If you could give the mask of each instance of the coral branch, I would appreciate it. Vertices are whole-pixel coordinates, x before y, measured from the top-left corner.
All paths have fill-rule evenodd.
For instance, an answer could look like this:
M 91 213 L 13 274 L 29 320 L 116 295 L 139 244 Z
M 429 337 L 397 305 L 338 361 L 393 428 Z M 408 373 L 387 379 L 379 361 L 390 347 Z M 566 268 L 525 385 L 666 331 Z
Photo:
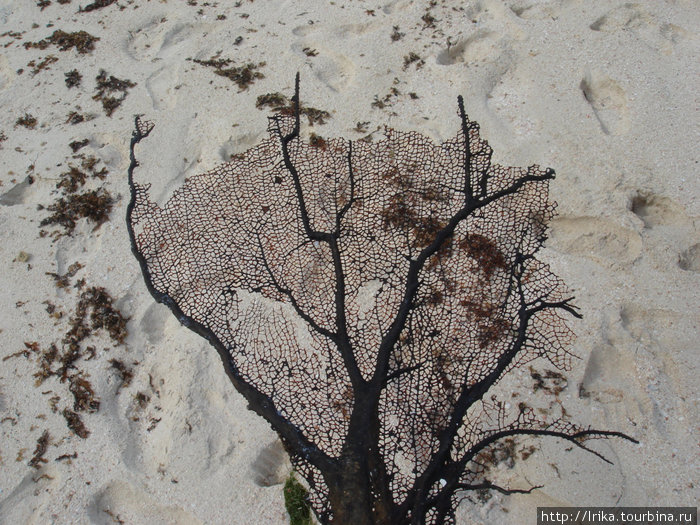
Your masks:
M 531 410 L 510 408 L 495 399 L 494 388 L 507 373 L 539 358 L 563 371 L 570 369 L 572 333 L 568 322 L 582 317 L 563 283 L 537 258 L 556 205 L 548 200 L 548 184 L 556 176 L 553 169 L 508 167 L 492 163 L 492 151 L 466 113 L 462 97 L 458 97 L 459 134 L 440 145 L 420 134 L 386 129 L 383 140 L 353 142 L 340 138 L 303 140 L 300 131 L 300 88 L 297 74 L 291 109 L 269 118 L 269 137 L 226 163 L 187 180 L 162 207 L 150 199 L 148 186 L 134 181 L 136 146 L 152 132 L 153 125 L 137 117 L 130 149 L 128 231 L 149 292 L 189 328 L 214 345 L 234 386 L 280 435 L 297 470 L 309 483 L 309 502 L 321 523 L 361 524 L 453 523 L 459 491 L 490 489 L 506 494 L 528 493 L 535 489 L 506 489 L 486 479 L 484 453 L 519 435 L 558 437 L 608 461 L 583 443 L 592 438 L 634 439 L 619 432 L 581 429 L 565 421 L 549 422 L 535 418 Z

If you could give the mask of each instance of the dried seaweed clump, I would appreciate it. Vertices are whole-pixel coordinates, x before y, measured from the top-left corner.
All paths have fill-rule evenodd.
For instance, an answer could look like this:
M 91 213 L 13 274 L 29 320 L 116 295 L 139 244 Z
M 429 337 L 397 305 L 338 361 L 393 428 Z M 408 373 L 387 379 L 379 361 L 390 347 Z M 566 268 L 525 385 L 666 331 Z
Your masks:
M 81 218 L 86 218 L 91 222 L 95 223 L 95 229 L 108 220 L 114 201 L 110 193 L 102 188 L 91 190 L 78 194 L 72 194 L 60 198 L 54 203 L 48 206 L 47 210 L 54 213 L 41 221 L 40 225 L 58 225 L 64 227 L 64 233 L 70 235 Z
M 257 97 L 256 104 L 256 108 L 261 109 L 268 108 L 280 115 L 292 116 L 295 110 L 293 102 L 287 97 L 280 93 L 268 93 Z M 323 125 L 327 120 L 331 118 L 331 114 L 327 111 L 302 105 L 299 109 L 300 114 L 306 116 L 308 120 L 308 124 L 312 126 L 315 124 Z
M 556 396 L 566 389 L 568 382 L 565 376 L 559 372 L 554 370 L 547 370 L 543 373 L 537 371 L 533 368 L 529 366 L 530 376 L 535 381 L 532 388 L 534 392 L 541 390 L 545 392 Z
M 75 153 L 82 148 L 88 145 L 89 143 L 89 139 L 84 139 L 81 141 L 72 141 L 69 145 L 73 152 Z
M 60 274 L 53 272 L 46 272 L 46 274 L 53 278 L 55 282 L 56 288 L 68 289 L 71 283 L 70 280 L 84 267 L 80 262 L 75 262 L 69 266 L 65 274 Z
M 52 55 L 49 55 L 42 60 L 38 63 L 34 60 L 31 61 L 26 65 L 33 68 L 31 73 L 33 77 L 40 72 L 45 70 L 50 69 L 50 65 L 58 61 L 58 58 Z
M 34 455 L 30 461 L 29 465 L 38 470 L 44 462 L 45 464 L 47 461 L 44 457 L 50 442 L 50 434 L 46 429 L 39 438 L 38 437 L 36 448 L 34 452 Z
M 78 53 L 85 54 L 93 51 L 95 47 L 95 42 L 100 39 L 82 30 L 75 32 L 69 33 L 62 30 L 55 30 L 51 36 L 37 42 L 25 42 L 23 46 L 27 49 L 34 48 L 45 49 L 50 45 L 55 45 L 62 51 L 66 51 L 75 48 Z
M 70 123 L 72 125 L 76 125 L 90 119 L 90 117 L 79 113 L 75 111 L 72 111 L 68 116 L 66 120 L 66 123 Z
M 70 390 L 77 397 L 74 409 L 79 411 L 98 408 L 99 403 L 95 404 L 92 399 L 94 393 L 84 382 L 74 379 L 83 376 L 75 364 L 82 359 L 92 359 L 96 354 L 95 346 L 85 346 L 83 342 L 99 330 L 105 330 L 116 346 L 122 344 L 128 334 L 126 324 L 128 320 L 114 307 L 112 298 L 103 287 L 89 287 L 82 292 L 75 310 L 69 321 L 69 328 L 61 342 L 62 352 L 54 345 L 40 353 L 40 372 L 35 375 L 38 385 L 53 375 L 63 382 L 69 379 L 71 383 L 78 381 Z M 76 265 L 72 265 L 69 274 L 75 275 Z
M 99 161 L 96 157 L 78 155 L 73 157 L 81 161 L 79 167 L 70 163 L 68 171 L 61 173 L 59 182 L 56 184 L 56 188 L 62 190 L 66 193 L 74 193 L 84 186 L 87 180 L 92 179 L 104 180 L 108 174 L 107 168 L 103 167 L 98 170 L 96 167 Z M 69 144 L 72 150 L 76 152 L 90 142 L 87 138 L 82 141 L 75 141 Z
M 215 74 L 227 78 L 237 84 L 240 91 L 247 90 L 249 86 L 253 84 L 255 80 L 264 78 L 264 76 L 258 69 L 266 65 L 264 61 L 257 64 L 253 63 L 248 63 L 241 66 L 235 66 L 229 67 L 233 63 L 233 59 L 224 59 L 213 57 L 208 60 L 202 60 L 194 59 L 193 62 L 203 66 L 214 68 Z
M 419 55 L 414 52 L 410 52 L 410 53 L 404 57 L 403 71 L 407 70 L 410 65 L 414 63 L 416 64 L 416 69 L 420 69 L 425 63 L 425 60 L 420 57 Z
M 324 137 L 323 148 L 301 139 L 298 76 L 291 115 L 281 112 L 269 120 L 269 137 L 231 161 L 187 180 L 162 207 L 149 198 L 149 185 L 134 181 L 135 147 L 154 126 L 137 118 L 129 173 L 132 195 L 127 214 L 133 248 L 153 297 L 169 306 L 182 323 L 204 337 L 218 350 L 232 383 L 279 434 L 297 471 L 308 481 L 310 506 L 322 523 L 455 523 L 455 510 L 465 491 L 491 489 L 509 493 L 532 491 L 498 486 L 480 460 L 481 454 L 502 448 L 505 440 L 524 435 L 555 437 L 600 456 L 587 446 L 587 440 L 625 434 L 579 427 L 562 413 L 549 419 L 523 404 L 510 406 L 510 392 L 498 392 L 498 382 L 509 372 L 537 360 L 563 372 L 571 365 L 569 316 L 580 317 L 562 281 L 536 258 L 555 206 L 548 198 L 548 185 L 555 172 L 535 165 L 525 168 L 500 166 L 491 162 L 492 151 L 458 98 L 459 133 L 440 145 L 418 133 L 386 129 L 384 140 L 369 142 Z
M 122 361 L 118 359 L 110 359 L 110 363 L 112 368 L 118 372 L 120 379 L 120 383 L 117 389 L 117 393 L 123 388 L 128 387 L 133 379 L 134 376 L 133 369 L 129 367 Z
M 15 127 L 22 126 L 28 129 L 35 129 L 38 121 L 35 117 L 28 113 L 25 113 L 25 115 L 17 119 L 15 123 Z
M 41 387 L 43 394 L 54 394 L 48 401 L 52 412 L 63 416 L 69 429 L 80 438 L 86 439 L 91 434 L 83 420 L 84 415 L 97 412 L 100 408 L 101 401 L 91 382 L 86 363 L 99 357 L 96 345 L 88 340 L 101 332 L 108 336 L 114 347 L 122 345 L 128 335 L 127 326 L 128 319 L 114 306 L 114 300 L 104 288 L 85 285 L 85 279 L 78 279 L 73 285 L 72 280 L 84 266 L 78 262 L 74 262 L 63 273 L 47 272 L 55 281 L 57 287 L 69 292 L 73 289 L 81 290 L 77 303 L 68 320 L 66 331 L 61 340 L 42 347 L 37 341 L 26 341 L 23 348 L 19 351 L 4 357 L 3 361 L 22 356 L 35 362 L 37 369 L 33 375 L 36 387 Z M 116 370 L 120 380 L 117 392 L 130 385 L 134 375 L 133 369 L 118 358 L 113 358 L 108 361 L 111 369 Z M 44 436 L 40 441 L 30 465 L 37 467 L 46 461 L 43 457 L 49 438 Z M 47 313 L 55 320 L 62 320 L 65 316 L 52 302 L 45 301 Z M 67 403 L 61 401 L 61 389 L 57 388 L 59 384 L 66 385 L 64 389 L 70 395 Z M 57 460 L 76 456 L 62 455 Z M 110 351 L 107 346 L 103 351 Z
M 397 41 L 404 37 L 405 35 L 406 34 L 399 31 L 400 27 L 398 26 L 393 26 L 392 28 L 392 32 L 390 36 L 392 43 Z
M 79 437 L 83 439 L 88 439 L 90 432 L 85 425 L 83 421 L 81 416 L 76 412 L 67 408 L 65 408 L 62 413 L 66 421 L 68 428 Z
M 103 287 L 91 287 L 82 293 L 76 310 L 76 314 L 73 321 L 74 325 L 72 333 L 80 334 L 81 339 L 94 330 L 104 329 L 116 344 L 123 344 L 128 333 L 126 325 L 128 320 L 114 306 L 113 299 Z M 87 323 L 89 318 L 89 326 Z
M 93 97 L 93 99 L 101 102 L 106 115 L 111 117 L 114 111 L 120 106 L 127 96 L 128 90 L 137 84 L 128 80 L 122 80 L 112 75 L 109 75 L 105 70 L 101 70 L 96 79 L 97 84 L 96 89 L 96 93 Z M 114 94 L 120 94 L 115 97 Z
M 65 81 L 66 85 L 69 89 L 73 87 L 77 87 L 80 86 L 82 79 L 82 75 L 75 69 L 65 73 Z
M 79 12 L 86 13 L 84 12 L 89 12 L 106 7 L 115 3 L 117 0 L 96 0 L 90 4 L 79 8 Z
M 98 159 L 80 154 L 72 158 L 81 160 L 79 167 L 70 163 L 68 171 L 62 173 L 56 188 L 62 192 L 62 196 L 46 208 L 52 214 L 41 221 L 40 226 L 57 225 L 63 227 L 63 232 L 57 235 L 71 235 L 80 219 L 84 218 L 95 224 L 94 229 L 96 229 L 108 219 L 115 200 L 108 191 L 103 188 L 92 189 L 78 193 L 89 179 L 104 180 L 108 174 L 107 168 L 97 169 Z M 84 141 L 80 142 L 75 141 L 69 145 L 75 152 L 88 143 Z
M 128 320 L 114 307 L 112 298 L 104 288 L 96 287 L 89 287 L 82 292 L 74 312 L 69 321 L 69 328 L 61 342 L 61 349 L 55 343 L 42 351 L 36 343 L 26 344 L 27 350 L 38 356 L 39 369 L 34 375 L 37 385 L 41 385 L 51 377 L 55 377 L 62 383 L 67 383 L 69 391 L 73 398 L 72 406 L 63 408 L 62 413 L 70 430 L 83 439 L 87 438 L 90 433 L 82 419 L 82 414 L 98 412 L 100 405 L 100 400 L 88 378 L 88 374 L 82 369 L 81 362 L 95 358 L 98 350 L 92 345 L 86 345 L 85 341 L 97 331 L 105 330 L 116 346 L 123 343 L 128 333 L 126 326 Z M 133 371 L 117 359 L 111 359 L 110 363 L 112 367 L 117 369 L 121 377 L 120 389 L 129 385 L 133 375 Z M 60 282 L 74 275 L 83 266 L 75 262 L 64 276 L 60 276 Z M 56 397 L 51 410 L 58 412 L 56 404 L 61 398 Z

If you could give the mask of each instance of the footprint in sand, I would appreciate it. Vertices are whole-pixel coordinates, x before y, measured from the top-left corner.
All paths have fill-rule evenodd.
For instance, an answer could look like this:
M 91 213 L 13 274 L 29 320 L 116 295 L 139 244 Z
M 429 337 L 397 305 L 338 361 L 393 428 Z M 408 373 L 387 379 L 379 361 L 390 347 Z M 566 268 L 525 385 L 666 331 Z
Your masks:
M 258 486 L 267 487 L 283 483 L 291 469 L 291 465 L 282 444 L 278 439 L 263 448 L 251 465 L 251 470 L 253 474 L 253 480 Z
M 155 345 L 159 343 L 164 339 L 166 324 L 172 317 L 170 311 L 165 307 L 159 303 L 153 302 L 146 310 L 141 319 L 139 325 L 145 336 L 148 342 Z
M 306 50 L 313 49 L 316 53 L 310 63 L 315 76 L 324 84 L 334 92 L 341 92 L 352 83 L 356 75 L 357 65 L 344 53 L 344 49 L 353 49 L 353 43 L 360 37 L 367 38 L 367 33 L 373 31 L 377 25 L 370 23 L 365 24 L 348 24 L 340 26 L 331 34 L 318 30 L 313 26 L 299 26 L 292 31 L 295 36 L 308 37 L 302 39 L 291 46 L 292 51 L 302 56 L 306 54 Z
M 600 17 L 590 25 L 591 29 L 596 31 L 613 32 L 626 29 L 638 29 L 653 26 L 655 23 L 654 18 L 637 4 L 627 3 L 623 5 L 615 8 Z
M 182 508 L 175 506 L 160 505 L 143 491 L 124 481 L 113 481 L 95 496 L 88 509 L 88 516 L 92 524 L 109 525 L 116 523 L 148 523 L 152 525 L 197 525 L 203 523 L 193 515 Z
M 672 349 L 673 345 L 669 345 L 674 339 L 673 331 L 683 326 L 684 315 L 671 309 L 653 308 L 647 308 L 632 303 L 623 305 L 620 311 L 620 317 L 622 326 L 635 341 L 647 344 L 651 341 L 663 344 L 659 346 Z
M 679 255 L 678 266 L 685 271 L 700 272 L 700 243 L 696 243 L 685 250 Z
M 656 226 L 679 226 L 686 225 L 689 220 L 684 208 L 678 203 L 669 198 L 644 192 L 639 192 L 630 200 L 629 209 L 639 217 L 643 221 L 645 228 L 652 228 Z
M 484 29 L 451 45 L 439 53 L 437 57 L 437 63 L 441 65 L 451 65 L 457 63 L 471 63 L 484 61 L 498 56 L 502 50 L 502 37 L 495 32 Z
M 8 206 L 12 206 L 25 203 L 32 181 L 31 177 L 27 176 L 22 182 L 16 184 L 9 190 L 1 194 L 0 195 L 0 205 Z
M 230 162 L 235 155 L 243 153 L 257 144 L 258 144 L 261 138 L 262 134 L 261 132 L 251 132 L 233 136 L 230 136 L 219 148 L 219 155 L 224 162 Z
M 321 58 L 314 63 L 314 71 L 317 78 L 335 92 L 341 92 L 352 82 L 355 76 L 356 67 L 354 63 L 345 56 L 337 54 L 330 54 Z
M 552 220 L 551 246 L 558 251 L 588 257 L 600 263 L 612 261 L 619 264 L 628 264 L 640 257 L 642 246 L 642 240 L 638 233 L 630 229 L 624 228 L 609 220 L 595 217 L 571 217 L 563 216 Z
M 50 505 L 51 493 L 62 490 L 62 476 L 59 470 L 54 465 L 48 464 L 37 471 L 32 469 L 25 476 L 19 484 L 13 488 L 8 486 L 5 492 L 0 493 L 0 522 L 5 523 L 27 524 L 42 523 L 46 519 L 45 508 Z
M 672 229 L 661 230 L 663 236 L 668 239 L 670 235 L 679 237 L 679 244 L 686 247 L 691 240 L 687 238 L 688 234 L 695 237 L 693 233 L 696 229 L 694 222 L 696 218 L 689 216 L 684 207 L 673 199 L 648 192 L 638 192 L 630 198 L 628 208 L 643 222 L 645 230 L 651 230 L 655 228 L 671 227 Z M 676 261 L 678 267 L 685 271 L 700 272 L 700 243 L 695 243 L 678 253 Z
M 138 60 L 151 60 L 169 55 L 177 52 L 177 44 L 193 38 L 193 33 L 198 32 L 198 29 L 205 26 L 205 24 L 173 23 L 159 18 L 151 21 L 140 28 L 130 33 L 127 43 L 127 51 L 134 58 Z
M 665 55 L 671 54 L 675 45 L 689 37 L 689 32 L 679 26 L 669 23 L 660 24 L 655 17 L 643 9 L 639 4 L 631 3 L 626 3 L 623 5 L 615 8 L 600 17 L 589 26 L 591 30 L 612 33 L 623 31 L 632 31 L 648 46 Z
M 516 0 L 509 5 L 509 7 L 514 14 L 520 18 L 526 20 L 532 20 L 555 19 L 559 14 L 561 10 L 561 0 L 557 0 L 543 3 L 539 2 L 535 3 L 531 1 L 518 1 Z
M 397 11 L 402 11 L 408 8 L 413 4 L 412 0 L 392 0 L 384 5 L 381 10 L 386 14 L 391 14 Z
M 173 109 L 177 102 L 177 93 L 176 89 L 181 77 L 181 66 L 174 64 L 171 64 L 158 70 L 149 76 L 146 82 L 146 86 L 149 96 L 151 97 L 154 109 L 158 110 L 163 109 Z
M 471 77 L 471 84 L 472 100 L 481 100 L 485 101 L 491 98 L 494 90 L 515 64 L 515 56 L 511 47 L 512 37 L 484 28 L 467 37 L 461 37 L 438 53 L 436 60 L 437 65 L 450 66 L 457 64 L 479 67 L 479 74 Z
M 659 33 L 663 38 L 671 44 L 677 44 L 682 41 L 689 38 L 691 35 L 688 31 L 681 27 L 677 25 L 670 23 L 665 23 L 660 26 Z M 661 51 L 665 51 L 664 47 Z
M 475 24 L 476 31 L 471 30 L 466 34 L 458 34 L 456 40 L 450 44 L 439 53 L 436 62 L 441 65 L 450 65 L 458 63 L 498 63 L 507 62 L 508 66 L 500 69 L 506 71 L 513 61 L 511 55 L 511 42 L 526 39 L 527 33 L 514 20 L 512 8 L 508 8 L 499 0 L 483 0 L 478 2 L 471 2 L 465 5 L 464 15 Z
M 17 75 L 10 65 L 8 59 L 4 55 L 0 55 L 0 91 L 3 91 L 11 86 L 14 80 Z
M 580 87 L 586 99 L 591 106 L 603 132 L 609 135 L 622 135 L 630 130 L 630 121 L 628 103 L 626 92 L 617 81 L 599 72 L 591 71 L 581 80 Z
M 687 311 L 679 311 L 663 308 L 649 308 L 635 304 L 625 304 L 620 310 L 621 326 L 631 339 L 634 350 L 634 358 L 638 373 L 648 397 L 651 418 L 657 429 L 662 435 L 666 435 L 671 428 L 687 428 L 683 422 L 688 420 L 687 408 L 691 402 L 685 400 L 688 394 L 692 392 L 696 381 L 692 365 L 692 355 L 696 345 L 693 336 L 697 322 L 697 316 Z
M 594 347 L 589 356 L 587 361 L 584 375 L 579 386 L 579 396 L 592 398 L 597 402 L 605 404 L 622 402 L 625 397 L 625 390 L 619 388 L 619 380 L 616 376 L 616 371 L 634 368 L 634 364 L 627 355 L 614 345 L 610 344 L 604 344 Z M 627 390 L 628 396 L 631 391 Z
M 314 40 L 304 39 L 300 43 L 296 43 L 292 46 L 292 50 L 299 55 L 305 55 L 307 50 L 313 50 L 317 53 L 313 58 L 310 64 L 315 75 L 321 82 L 335 92 L 341 92 L 354 80 L 357 68 L 355 64 L 344 54 L 340 52 L 334 51 L 323 45 L 320 40 Z
M 369 22 L 367 23 L 362 23 L 342 24 L 333 29 L 331 34 L 325 35 L 330 38 L 341 39 L 354 36 L 360 36 L 380 27 L 378 23 Z M 302 25 L 295 27 L 292 31 L 292 35 L 303 37 L 314 34 L 320 35 L 326 31 L 315 25 Z

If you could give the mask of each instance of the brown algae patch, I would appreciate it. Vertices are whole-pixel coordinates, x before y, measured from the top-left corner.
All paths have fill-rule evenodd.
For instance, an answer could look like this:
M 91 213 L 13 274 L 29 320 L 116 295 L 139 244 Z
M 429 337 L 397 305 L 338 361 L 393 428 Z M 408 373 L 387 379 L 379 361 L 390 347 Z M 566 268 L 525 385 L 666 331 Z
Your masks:
M 36 469 L 39 469 L 43 463 L 47 463 L 47 461 L 44 457 L 50 442 L 50 433 L 46 429 L 38 439 L 36 447 L 34 453 L 34 455 L 30 461 L 29 465 Z
M 202 60 L 194 59 L 193 62 L 206 67 L 212 67 L 217 75 L 227 78 L 235 83 L 239 87 L 239 91 L 247 90 L 249 86 L 253 84 L 256 80 L 264 78 L 264 76 L 258 69 L 266 65 L 264 61 L 257 64 L 250 63 L 240 66 L 232 66 L 234 61 L 231 59 L 224 59 L 213 57 L 208 60 Z
M 25 113 L 25 115 L 17 119 L 15 123 L 15 127 L 22 126 L 28 129 L 35 129 L 38 121 L 35 117 L 28 113 Z
M 101 70 L 96 79 L 97 84 L 96 89 L 96 93 L 93 97 L 93 99 L 101 102 L 106 115 L 111 117 L 113 113 L 121 104 L 125 99 L 130 88 L 136 86 L 136 83 L 126 80 L 119 79 L 113 75 L 109 75 L 105 70 Z M 113 95 L 120 94 L 117 96 Z
M 79 12 L 83 13 L 92 11 L 106 7 L 115 3 L 117 0 L 96 0 L 90 4 L 89 4 L 84 7 L 79 7 Z
M 65 81 L 66 85 L 69 89 L 73 87 L 77 87 L 80 86 L 82 79 L 82 75 L 75 69 L 65 73 Z
M 52 412 L 62 414 L 69 429 L 78 436 L 84 439 L 91 435 L 83 421 L 83 414 L 96 413 L 101 405 L 100 399 L 89 379 L 90 376 L 83 364 L 99 357 L 97 347 L 86 344 L 86 340 L 100 331 L 106 331 L 115 347 L 123 344 L 127 334 L 127 319 L 114 306 L 114 300 L 104 288 L 92 286 L 83 290 L 68 323 L 68 328 L 60 343 L 52 343 L 43 350 L 37 342 L 25 342 L 23 349 L 5 357 L 3 361 L 18 357 L 35 360 L 38 370 L 33 374 L 36 387 L 44 385 L 52 378 L 56 378 L 59 384 L 67 384 L 67 389 L 72 397 L 72 403 L 60 410 L 61 396 L 55 394 L 54 390 L 47 390 L 42 394 L 54 394 L 48 401 Z M 122 388 L 129 386 L 134 375 L 132 370 L 120 360 L 114 358 L 109 361 L 111 368 L 117 370 L 121 380 L 118 391 Z M 74 263 L 66 274 L 62 275 L 57 281 L 59 287 L 70 291 L 70 280 L 83 266 L 79 263 Z M 40 442 L 30 465 L 37 468 L 42 463 L 47 462 L 43 458 L 49 438 L 45 436 Z M 47 312 L 52 313 L 56 307 L 50 304 Z M 84 286 L 84 280 L 79 280 L 76 286 Z
M 109 192 L 101 187 L 96 189 L 78 193 L 89 179 L 95 179 L 104 180 L 108 174 L 107 168 L 96 169 L 99 160 L 94 157 L 81 155 L 76 155 L 72 158 L 81 160 L 79 167 L 70 163 L 68 171 L 62 173 L 56 187 L 64 193 L 57 201 L 45 208 L 53 214 L 39 222 L 41 226 L 52 225 L 57 225 L 62 227 L 64 231 L 54 234 L 59 236 L 72 234 L 80 219 L 85 218 L 94 223 L 95 230 L 108 219 L 115 201 Z M 85 146 L 87 142 L 74 141 L 69 146 L 75 151 Z
M 47 48 L 50 44 L 58 47 L 60 51 L 66 51 L 75 48 L 78 53 L 85 54 L 94 50 L 95 46 L 95 42 L 99 40 L 99 37 L 96 37 L 84 31 L 80 31 L 69 33 L 61 30 L 57 30 L 50 36 L 37 42 L 24 42 L 25 49 L 36 48 L 43 50 Z
M 115 202 L 110 193 L 102 188 L 79 194 L 73 194 L 60 198 L 53 204 L 48 206 L 47 210 L 54 213 L 48 217 L 42 220 L 40 225 L 58 225 L 64 228 L 64 234 L 71 235 L 81 217 L 95 223 L 95 230 L 109 219 L 109 215 Z
M 256 108 L 261 109 L 269 108 L 275 113 L 283 115 L 294 115 L 294 107 L 292 101 L 283 94 L 277 92 L 275 93 L 269 93 L 258 96 L 256 102 Z M 323 125 L 327 120 L 331 118 L 331 114 L 327 111 L 307 106 L 300 106 L 299 112 L 307 117 L 309 125 L 312 126 L 315 124 Z

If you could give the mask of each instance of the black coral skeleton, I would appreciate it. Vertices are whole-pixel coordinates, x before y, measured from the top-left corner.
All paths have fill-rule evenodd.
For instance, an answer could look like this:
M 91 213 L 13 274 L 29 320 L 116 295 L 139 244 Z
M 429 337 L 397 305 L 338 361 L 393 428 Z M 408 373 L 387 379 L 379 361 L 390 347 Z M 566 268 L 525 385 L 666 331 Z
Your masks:
M 298 76 L 293 114 L 270 117 L 267 139 L 229 162 L 186 181 L 163 208 L 149 199 L 149 186 L 134 181 L 134 146 L 151 132 L 152 125 L 138 119 L 132 143 L 128 221 L 134 250 L 153 296 L 170 307 L 182 323 L 209 340 L 218 351 L 234 385 L 279 434 L 297 469 L 309 483 L 311 505 L 322 523 L 452 523 L 461 490 L 490 488 L 510 492 L 490 482 L 484 456 L 505 439 L 520 435 L 553 435 L 588 450 L 583 443 L 589 438 L 623 434 L 581 428 L 561 418 L 548 422 L 524 405 L 511 409 L 490 395 L 504 374 L 538 358 L 561 370 L 569 369 L 572 334 L 565 317 L 579 316 L 562 282 L 536 257 L 555 207 L 548 199 L 548 182 L 555 177 L 552 169 L 507 167 L 491 163 L 491 150 L 459 100 L 460 133 L 440 145 L 418 133 L 387 129 L 384 139 L 374 142 L 325 139 L 323 148 L 300 139 Z

